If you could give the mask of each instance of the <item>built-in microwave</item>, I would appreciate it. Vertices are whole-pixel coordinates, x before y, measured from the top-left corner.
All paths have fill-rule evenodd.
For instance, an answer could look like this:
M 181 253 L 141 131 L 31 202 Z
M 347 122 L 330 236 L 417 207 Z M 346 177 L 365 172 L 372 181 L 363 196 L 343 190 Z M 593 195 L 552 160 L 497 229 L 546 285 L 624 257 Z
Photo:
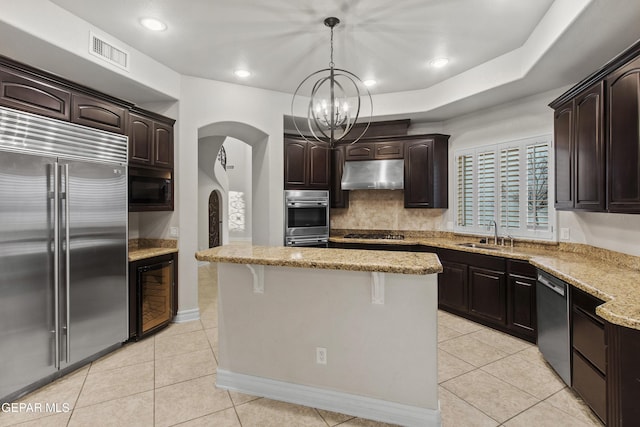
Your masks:
M 173 192 L 173 179 L 171 170 L 160 170 L 129 167 L 129 172 L 128 189 L 129 211 L 170 211 L 174 210 Z
M 285 246 L 326 246 L 328 242 L 329 232 L 329 196 L 328 191 L 310 190 L 287 190 L 285 193 Z

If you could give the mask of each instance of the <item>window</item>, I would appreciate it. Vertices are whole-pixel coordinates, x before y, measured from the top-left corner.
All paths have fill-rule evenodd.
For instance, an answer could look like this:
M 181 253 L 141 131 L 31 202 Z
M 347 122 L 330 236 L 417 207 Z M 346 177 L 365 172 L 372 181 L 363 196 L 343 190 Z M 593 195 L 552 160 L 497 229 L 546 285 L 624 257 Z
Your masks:
M 550 147 L 550 136 L 541 137 L 476 148 L 457 152 L 455 156 L 456 174 L 456 231 L 483 234 L 488 234 L 492 221 L 497 221 L 499 235 L 507 236 L 548 239 L 554 239 L 553 217 L 555 213 L 548 202 Z

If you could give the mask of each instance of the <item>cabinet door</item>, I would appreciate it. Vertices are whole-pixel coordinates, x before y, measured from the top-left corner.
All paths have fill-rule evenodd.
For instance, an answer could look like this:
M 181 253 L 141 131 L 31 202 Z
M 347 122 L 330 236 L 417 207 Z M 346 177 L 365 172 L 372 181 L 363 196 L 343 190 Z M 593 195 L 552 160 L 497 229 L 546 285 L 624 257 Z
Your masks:
M 126 118 L 127 110 L 114 104 L 89 96 L 74 93 L 72 96 L 71 121 L 74 123 L 80 124 L 104 130 L 121 134 L 125 134 L 126 130 Z
M 391 142 L 379 142 L 374 144 L 374 159 L 402 159 L 404 156 L 404 141 L 393 141 Z
M 348 202 L 349 192 L 341 189 L 341 181 L 343 172 L 345 157 L 345 146 L 338 146 L 331 150 L 331 172 L 330 176 L 331 180 L 331 187 L 330 198 L 331 208 L 344 208 L 348 207 Z
M 154 157 L 153 165 L 160 167 L 173 168 L 173 126 L 168 125 L 158 122 L 154 122 L 153 141 L 153 159 Z
M 136 164 L 149 165 L 153 165 L 153 123 L 151 120 L 133 113 L 129 114 L 129 157 L 130 163 Z
M 638 58 L 607 77 L 609 137 L 608 142 L 608 207 L 610 212 L 621 212 L 636 213 L 640 212 L 640 58 Z
M 554 132 L 555 154 L 555 209 L 572 209 L 574 205 L 573 200 L 573 165 L 572 161 L 573 139 L 573 101 L 569 101 L 557 109 L 554 114 Z
M 374 145 L 371 143 L 355 143 L 350 145 L 346 145 L 346 160 L 370 160 L 374 159 L 375 152 L 374 151 Z
M 465 264 L 441 260 L 443 268 L 443 272 L 438 275 L 438 302 L 439 306 L 467 313 L 468 309 L 467 280 L 468 266 Z
M 469 268 L 469 310 L 472 314 L 499 324 L 506 325 L 506 276 L 505 272 L 497 271 L 471 266 Z
M 9 107 L 57 119 L 70 120 L 70 106 L 71 94 L 69 90 L 46 82 L 40 79 L 33 78 L 28 75 L 10 69 L 0 68 L 0 104 Z
M 603 117 L 603 98 L 604 82 L 599 82 L 577 97 L 574 104 L 575 136 L 573 152 L 575 172 L 575 185 L 574 196 L 575 208 L 594 211 L 601 211 L 605 209 L 605 183 Z
M 535 338 L 537 334 L 536 323 L 536 278 L 510 274 L 508 277 L 507 304 L 507 326 L 512 330 Z
M 284 185 L 285 189 L 297 189 L 304 188 L 307 174 L 306 161 L 307 142 L 302 140 L 285 139 L 284 144 Z
M 308 146 L 308 169 L 309 173 L 308 178 L 307 188 L 328 190 L 330 186 L 330 171 L 329 167 L 330 163 L 330 151 L 328 147 L 309 143 Z
M 407 142 L 405 146 L 404 196 L 404 204 L 405 208 L 427 207 L 433 207 L 433 190 L 432 169 L 434 160 L 433 151 L 433 146 L 434 142 L 432 139 Z

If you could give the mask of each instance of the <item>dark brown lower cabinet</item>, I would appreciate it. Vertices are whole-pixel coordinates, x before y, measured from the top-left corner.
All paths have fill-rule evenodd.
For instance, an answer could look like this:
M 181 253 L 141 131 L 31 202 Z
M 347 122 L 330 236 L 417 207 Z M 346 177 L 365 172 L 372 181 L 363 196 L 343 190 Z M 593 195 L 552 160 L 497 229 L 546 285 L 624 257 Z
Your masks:
M 525 261 L 507 259 L 507 325 L 508 329 L 516 332 L 522 336 L 527 336 L 535 342 L 537 338 L 537 320 L 536 297 L 536 268 Z
M 438 300 L 439 306 L 461 311 L 466 312 L 468 308 L 467 284 L 468 272 L 468 267 L 466 264 L 441 260 L 443 271 L 438 278 Z
M 481 268 L 473 266 L 469 266 L 469 312 L 474 315 L 502 325 L 506 323 L 506 273 L 504 271 L 498 271 L 485 268 Z
M 607 425 L 627 427 L 637 426 L 640 419 L 640 330 L 633 329 L 611 324 L 607 322 L 605 326 L 607 345 Z
M 168 254 L 131 262 L 129 266 L 129 338 L 137 340 L 155 332 L 166 326 L 171 322 L 177 311 L 177 254 Z

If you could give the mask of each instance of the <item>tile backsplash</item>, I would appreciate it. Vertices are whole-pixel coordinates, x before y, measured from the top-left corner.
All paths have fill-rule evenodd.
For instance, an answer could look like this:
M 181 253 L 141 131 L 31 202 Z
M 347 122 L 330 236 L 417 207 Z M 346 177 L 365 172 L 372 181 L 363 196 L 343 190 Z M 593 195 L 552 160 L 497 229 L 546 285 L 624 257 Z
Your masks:
M 349 207 L 345 209 L 332 209 L 330 215 L 331 228 L 340 229 L 385 230 L 417 230 L 422 231 L 445 230 L 444 220 L 446 209 L 404 209 L 404 192 L 400 190 L 351 190 L 349 197 Z

